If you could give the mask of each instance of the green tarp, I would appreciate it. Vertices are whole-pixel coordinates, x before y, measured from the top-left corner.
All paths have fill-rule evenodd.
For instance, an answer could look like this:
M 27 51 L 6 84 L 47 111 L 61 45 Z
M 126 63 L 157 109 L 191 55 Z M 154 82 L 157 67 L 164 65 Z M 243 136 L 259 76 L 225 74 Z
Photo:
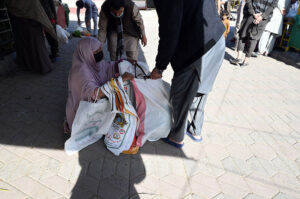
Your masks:
M 293 24 L 291 33 L 290 38 L 291 36 L 290 40 L 289 45 L 291 47 L 297 48 L 295 49 L 300 49 L 300 15 L 296 15 L 294 18 L 294 24 Z

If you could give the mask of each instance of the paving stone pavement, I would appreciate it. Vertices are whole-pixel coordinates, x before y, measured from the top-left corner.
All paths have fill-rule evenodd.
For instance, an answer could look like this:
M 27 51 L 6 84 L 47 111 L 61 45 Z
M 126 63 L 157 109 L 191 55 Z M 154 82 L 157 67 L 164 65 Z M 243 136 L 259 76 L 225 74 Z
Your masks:
M 227 60 L 235 54 L 230 48 L 226 48 L 226 56 L 213 89 L 207 101 L 203 131 L 204 142 L 196 143 L 186 137 L 184 149 L 177 149 L 160 141 L 146 143 L 137 155 L 125 155 L 115 156 L 105 148 L 102 140 L 80 151 L 77 155 L 69 156 L 63 152 L 64 140 L 62 124 L 67 93 L 67 77 L 73 51 L 78 40 L 74 37 L 69 44 L 60 47 L 60 57 L 51 73 L 44 75 L 38 75 L 17 71 L 14 75 L 0 79 L 0 199 L 139 199 L 259 199 L 300 199 L 300 70 L 268 57 L 252 58 L 249 67 L 241 68 L 230 65 Z M 142 50 L 141 59 L 146 59 L 151 68 L 154 66 L 158 40 L 158 26 L 155 11 L 143 11 L 149 45 Z M 170 67 L 164 74 L 164 79 L 170 82 L 172 74 Z

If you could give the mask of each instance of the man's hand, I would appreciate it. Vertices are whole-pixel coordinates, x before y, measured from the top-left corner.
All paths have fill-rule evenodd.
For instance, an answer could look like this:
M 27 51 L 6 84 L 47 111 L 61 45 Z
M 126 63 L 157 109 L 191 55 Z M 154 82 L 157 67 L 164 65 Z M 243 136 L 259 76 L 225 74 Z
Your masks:
M 255 17 L 253 18 L 258 19 L 259 16 L 261 16 L 261 13 L 257 13 L 252 15 Z
M 282 9 L 281 12 L 282 15 L 286 15 L 286 10 L 284 9 Z
M 152 72 L 151 73 L 150 78 L 153 79 L 153 80 L 162 78 L 162 74 L 159 73 L 157 68 L 154 68 Z
M 125 72 L 122 76 L 123 83 L 124 82 L 128 80 L 133 80 L 134 78 L 134 76 L 132 74 Z
M 145 34 L 143 34 L 141 40 L 142 45 L 145 46 L 147 45 L 147 39 Z
M 263 19 L 264 18 L 260 15 L 258 15 L 256 19 L 255 19 L 253 23 L 255 24 L 259 24 Z

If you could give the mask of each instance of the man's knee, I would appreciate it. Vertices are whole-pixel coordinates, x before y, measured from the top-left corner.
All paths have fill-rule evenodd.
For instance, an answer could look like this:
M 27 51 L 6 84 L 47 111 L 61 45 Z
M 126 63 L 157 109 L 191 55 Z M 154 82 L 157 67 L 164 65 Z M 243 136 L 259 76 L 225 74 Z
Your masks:
M 133 60 L 137 61 L 138 59 L 138 51 L 126 51 L 126 53 L 127 59 L 132 60 Z

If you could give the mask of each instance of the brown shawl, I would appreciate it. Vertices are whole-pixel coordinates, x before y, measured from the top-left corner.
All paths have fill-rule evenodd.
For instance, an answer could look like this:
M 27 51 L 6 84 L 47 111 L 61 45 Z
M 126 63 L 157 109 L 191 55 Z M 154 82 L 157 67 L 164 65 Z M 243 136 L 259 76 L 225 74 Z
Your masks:
M 55 38 L 57 38 L 56 35 L 54 28 L 51 23 L 44 10 L 39 0 L 6 0 L 6 4 L 8 11 L 17 17 L 28 18 L 39 22 L 44 27 L 45 31 L 52 35 Z

